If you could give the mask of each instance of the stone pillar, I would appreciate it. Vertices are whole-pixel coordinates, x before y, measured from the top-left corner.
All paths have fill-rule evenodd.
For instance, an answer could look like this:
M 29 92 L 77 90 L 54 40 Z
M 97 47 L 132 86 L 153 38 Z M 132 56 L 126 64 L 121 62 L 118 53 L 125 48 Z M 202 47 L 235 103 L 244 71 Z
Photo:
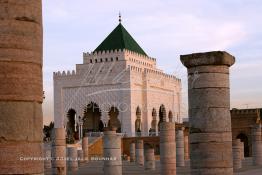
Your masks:
M 176 133 L 176 166 L 179 167 L 185 166 L 184 148 L 184 132 L 182 128 L 180 131 L 179 129 Z
M 189 141 L 188 136 L 184 136 L 184 148 L 185 160 L 189 160 Z
M 145 150 L 145 160 L 144 162 L 145 166 L 145 170 L 155 170 L 155 159 L 154 148 L 148 148 L 146 149 Z
M 77 151 L 77 147 L 70 147 L 66 148 L 68 149 L 68 159 L 69 157 L 68 165 L 68 169 L 73 172 L 76 172 L 78 169 L 78 162 L 77 158 L 78 156 Z
M 241 144 L 240 139 L 235 139 L 237 140 L 233 140 L 232 148 L 233 152 L 233 168 L 234 170 L 238 170 L 238 169 L 242 168 L 242 164 L 241 149 Z
M 253 165 L 262 165 L 262 149 L 261 132 L 261 126 L 262 125 L 259 124 L 255 125 L 252 129 L 252 153 L 253 161 Z
M 45 155 L 44 159 L 45 157 L 44 164 L 44 168 L 47 169 L 51 169 L 52 168 L 51 159 L 51 151 L 52 150 L 48 149 L 46 150 L 45 151 Z
M 187 55 L 181 55 L 181 61 L 188 69 L 188 88 L 189 110 L 189 116 L 190 134 L 189 138 L 190 144 L 191 175 L 200 174 L 211 175 L 209 174 L 223 175 L 233 175 L 232 146 L 231 119 L 230 112 L 230 97 L 229 74 L 229 67 L 234 64 L 235 58 L 226 52 L 218 51 L 213 52 L 198 53 Z
M 176 149 L 175 128 L 175 123 L 169 122 L 162 122 L 160 125 L 160 159 L 161 171 L 161 175 L 176 175 L 176 152 L 175 147 Z
M 44 172 L 44 161 L 26 160 L 23 158 L 30 157 L 43 157 L 42 140 L 43 140 L 42 131 L 43 122 L 42 109 L 43 94 L 42 67 L 42 4 L 41 0 L 18 0 L 10 0 L 6 1 L 0 1 L 0 80 L 1 84 L 0 89 L 0 163 L 0 174 L 40 174 Z
M 104 175 L 122 175 L 122 167 L 121 148 L 121 137 L 116 134 L 116 128 L 112 128 L 112 130 L 110 130 L 107 128 L 105 128 L 103 139 L 104 157 L 106 158 L 104 161 Z
M 131 143 L 130 146 L 130 162 L 135 162 L 136 157 L 135 152 L 136 148 L 135 150 L 135 143 Z
M 241 148 L 241 159 L 244 160 L 245 159 L 244 152 L 244 142 L 240 142 Z
M 84 161 L 87 162 L 89 161 L 89 157 L 88 144 L 88 137 L 86 136 L 84 137 L 83 137 L 82 141 L 82 145 L 83 153 Z
M 65 133 L 65 129 L 63 128 L 55 128 L 55 139 L 53 142 L 53 149 L 54 149 L 53 153 L 54 153 L 53 157 L 54 159 L 52 167 L 53 167 L 53 173 L 51 174 L 66 175 L 66 150 Z
M 135 153 L 136 159 L 136 163 L 141 166 L 144 166 L 144 149 L 143 140 L 141 139 L 137 140 L 136 139 L 135 147 L 136 151 Z
M 84 162 L 83 150 L 77 150 L 78 158 L 78 162 L 79 164 Z

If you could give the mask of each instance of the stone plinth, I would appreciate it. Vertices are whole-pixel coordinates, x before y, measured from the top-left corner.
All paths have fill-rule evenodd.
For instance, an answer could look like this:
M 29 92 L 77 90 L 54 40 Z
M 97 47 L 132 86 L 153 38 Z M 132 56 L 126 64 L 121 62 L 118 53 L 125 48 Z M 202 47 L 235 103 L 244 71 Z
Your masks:
M 87 162 L 89 161 L 89 157 L 88 144 L 88 138 L 86 135 L 84 138 L 83 136 L 82 143 L 82 147 L 83 151 L 84 161 Z
M 45 150 L 45 154 L 44 167 L 46 169 L 51 169 L 52 168 L 51 157 L 51 151 L 52 150 L 49 149 Z
M 262 165 L 262 149 L 261 132 L 261 124 L 259 124 L 255 125 L 252 129 L 252 150 L 253 164 L 256 165 Z
M 189 116 L 190 134 L 189 138 L 190 144 L 190 155 L 191 173 L 192 175 L 199 174 L 212 175 L 210 174 L 222 175 L 226 174 L 229 175 L 233 175 L 232 146 L 231 119 L 229 108 L 230 110 L 230 97 L 229 74 L 229 67 L 234 64 L 235 58 L 231 55 L 225 52 L 219 51 L 214 52 L 200 53 L 185 55 L 180 56 L 182 62 L 188 69 L 188 88 L 189 110 Z
M 188 136 L 184 136 L 184 148 L 185 160 L 189 160 L 189 141 Z
M 148 148 L 146 149 L 145 150 L 145 160 L 144 164 L 145 166 L 145 170 L 155 170 L 155 159 L 154 148 Z
M 184 135 L 183 128 L 182 130 L 178 130 L 176 133 L 176 166 L 179 167 L 185 166 L 185 162 L 184 149 Z
M 233 155 L 233 168 L 234 170 L 238 170 L 238 169 L 242 168 L 242 164 L 241 145 L 240 139 L 235 139 L 237 140 L 234 140 L 232 145 Z
M 136 159 L 136 163 L 141 166 L 144 166 L 144 145 L 143 140 L 139 139 L 141 140 L 136 140 L 135 147 L 136 151 L 135 152 Z
M 41 0 L 35 0 L 31 1 L 25 0 L 9 0 L 7 1 L 0 1 L 0 80 L 1 84 L 0 89 L 0 150 L 0 174 L 40 174 L 44 173 L 44 161 L 38 160 L 30 160 L 29 157 L 43 157 L 42 142 L 42 128 L 43 124 L 42 107 L 43 94 L 42 75 L 42 4 Z
M 135 143 L 131 143 L 130 146 L 130 162 L 135 162 L 136 158 L 135 153 L 136 148 L 135 150 Z
M 160 125 L 160 159 L 161 171 L 161 175 L 176 175 L 176 149 L 175 151 L 176 146 L 175 129 L 175 123 L 169 122 L 162 122 Z
M 54 155 L 53 156 L 54 160 L 52 161 L 53 165 L 52 164 L 53 170 L 53 174 L 64 175 L 66 175 L 66 150 L 65 133 L 65 129 L 63 128 L 55 128 L 54 131 L 55 135 L 55 139 L 53 142 L 52 148 L 53 150 Z
M 68 156 L 69 160 L 68 163 L 68 169 L 73 172 L 76 172 L 78 169 L 78 161 L 77 157 L 78 159 L 77 147 L 69 147 L 67 148 L 68 150 Z
M 117 135 L 115 130 L 111 131 L 107 130 L 108 131 L 104 131 L 103 141 L 104 155 L 105 160 L 104 161 L 104 175 L 122 175 L 122 168 L 121 149 L 121 137 Z

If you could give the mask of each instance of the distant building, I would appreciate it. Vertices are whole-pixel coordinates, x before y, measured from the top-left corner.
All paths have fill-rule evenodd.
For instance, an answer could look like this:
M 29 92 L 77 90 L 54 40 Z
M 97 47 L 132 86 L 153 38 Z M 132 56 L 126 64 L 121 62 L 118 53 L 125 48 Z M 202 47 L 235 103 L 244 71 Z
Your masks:
M 126 133 L 128 136 L 143 135 L 148 135 L 149 131 L 156 134 L 159 129 L 159 123 L 163 121 L 163 118 L 166 114 L 167 120 L 174 121 L 181 121 L 180 116 L 181 92 L 181 80 L 173 75 L 166 74 L 156 66 L 156 59 L 148 56 L 128 32 L 120 22 L 119 24 L 93 52 L 83 54 L 83 64 L 76 64 L 76 70 L 71 71 L 55 72 L 53 76 L 54 84 L 54 107 L 55 127 L 66 127 L 69 135 L 76 137 L 81 136 L 83 132 L 101 132 L 105 126 L 113 126 L 118 128 L 118 132 Z M 165 43 L 155 43 L 159 45 Z
M 255 109 L 233 109 L 229 112 L 231 112 L 232 135 L 233 139 L 241 139 L 242 142 L 244 142 L 244 147 L 245 157 L 249 157 L 252 156 L 252 146 L 251 129 L 254 125 L 260 123 L 262 119 L 262 108 L 260 108 Z

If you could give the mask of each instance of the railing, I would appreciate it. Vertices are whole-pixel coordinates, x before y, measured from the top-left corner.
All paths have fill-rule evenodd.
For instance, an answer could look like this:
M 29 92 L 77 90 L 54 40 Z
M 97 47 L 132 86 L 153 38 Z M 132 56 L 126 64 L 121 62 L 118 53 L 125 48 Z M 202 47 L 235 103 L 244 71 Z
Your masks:
M 133 136 L 139 137 L 148 136 L 153 136 L 151 137 L 155 136 L 158 136 L 159 134 L 159 132 L 148 132 L 150 133 L 146 132 L 135 132 L 135 133 L 131 135 Z M 85 135 L 89 137 L 100 137 L 104 135 L 104 133 L 102 132 L 86 132 Z M 123 137 L 127 137 L 127 133 L 117 133 L 117 135 Z
M 89 137 L 98 137 L 103 136 L 103 132 L 86 132 L 85 135 Z

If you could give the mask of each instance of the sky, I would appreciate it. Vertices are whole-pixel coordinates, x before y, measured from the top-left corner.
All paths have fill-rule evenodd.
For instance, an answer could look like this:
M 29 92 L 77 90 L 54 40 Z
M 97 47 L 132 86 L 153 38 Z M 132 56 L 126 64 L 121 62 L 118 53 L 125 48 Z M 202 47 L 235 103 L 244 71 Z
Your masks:
M 182 80 L 182 117 L 187 117 L 187 81 L 186 68 L 180 63 L 180 55 L 201 52 L 220 50 L 224 50 L 236 57 L 236 62 L 230 69 L 231 101 L 231 108 L 253 108 L 262 107 L 262 0 L 221 0 L 217 1 L 205 0 L 110 0 L 98 0 L 94 1 L 80 0 L 75 1 L 69 0 L 43 0 L 44 52 L 44 64 L 43 68 L 45 99 L 43 105 L 44 124 L 49 123 L 53 118 L 53 72 L 67 70 L 74 70 L 76 64 L 81 64 L 83 60 L 82 56 L 84 52 L 88 52 L 93 51 L 118 24 L 118 15 L 121 11 L 123 25 L 145 51 L 148 55 L 157 59 L 157 65 L 167 73 L 173 74 Z

